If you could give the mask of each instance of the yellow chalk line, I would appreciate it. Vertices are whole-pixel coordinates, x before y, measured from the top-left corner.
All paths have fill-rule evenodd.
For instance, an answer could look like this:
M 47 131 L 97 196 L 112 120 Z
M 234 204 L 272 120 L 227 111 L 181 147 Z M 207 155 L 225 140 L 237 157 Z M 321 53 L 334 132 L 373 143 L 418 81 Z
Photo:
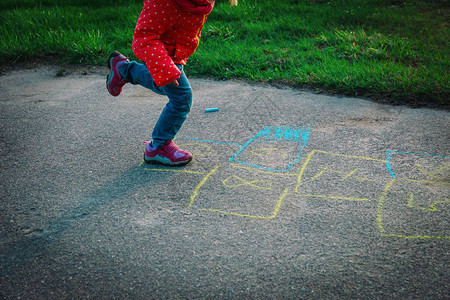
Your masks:
M 216 209 L 201 209 L 199 210 L 205 211 L 209 211 L 216 212 L 224 214 L 237 216 L 250 218 L 259 219 L 272 219 L 276 217 L 277 216 L 282 204 L 283 199 L 288 195 L 288 189 L 286 188 L 283 193 L 278 200 L 273 213 L 269 216 L 261 216 L 253 215 L 243 214 L 232 212 L 224 211 Z
M 365 160 L 381 162 L 387 163 L 389 161 L 381 159 L 376 159 L 368 157 L 357 156 L 349 155 L 337 154 L 323 151 L 319 150 L 312 150 L 308 155 L 305 162 L 303 164 L 298 175 L 297 184 L 294 192 L 298 192 L 299 187 L 301 183 L 304 172 L 306 168 L 312 157 L 315 153 L 319 153 L 331 155 L 340 157 L 349 158 L 361 159 Z
M 439 176 L 435 176 L 435 174 L 436 174 L 447 168 L 449 168 L 449 166 L 444 166 L 438 169 L 431 173 L 428 173 L 424 171 L 422 167 L 418 164 L 417 163 L 417 167 L 420 172 L 426 175 L 430 176 L 434 178 L 440 179 L 444 179 L 447 177 Z
M 384 234 L 385 236 L 390 237 L 394 237 L 410 239 L 449 239 L 450 241 L 450 237 L 446 236 L 429 236 L 425 235 L 409 236 L 397 234 Z
M 232 175 L 223 181 L 223 185 L 229 188 L 237 188 L 241 186 L 249 185 L 254 188 L 261 189 L 272 189 L 273 183 L 266 180 L 259 180 L 247 181 L 240 177 L 236 175 Z M 241 183 L 233 185 L 229 185 L 227 182 L 233 178 L 235 178 L 240 181 L 241 181 Z M 255 183 L 260 183 L 258 182 L 264 183 L 268 183 L 268 186 L 260 186 Z
M 432 184 L 439 184 L 450 185 L 450 182 L 431 181 L 422 180 L 408 179 L 399 178 L 399 180 L 415 182 L 427 183 Z
M 296 196 L 307 197 L 312 197 L 325 198 L 341 200 L 359 201 L 371 201 L 370 199 L 364 198 L 359 198 L 345 197 L 333 196 L 321 195 L 303 194 L 295 194 Z
M 413 193 L 411 193 L 406 206 L 412 208 L 429 211 L 438 211 L 438 208 L 437 210 L 436 205 L 444 203 L 450 203 L 450 200 L 436 201 L 432 203 L 429 207 L 423 207 L 418 205 L 414 202 L 414 198 Z
M 446 236 L 436 236 L 420 235 L 412 236 L 397 234 L 387 234 L 383 224 L 383 215 L 384 203 L 388 191 L 397 180 L 396 179 L 392 179 L 386 186 L 383 191 L 382 195 L 380 197 L 377 209 L 377 216 L 376 218 L 377 226 L 381 234 L 388 237 L 395 237 L 411 239 L 450 239 L 450 237 Z
M 221 166 L 217 166 L 208 173 L 196 187 L 191 196 L 189 206 L 190 207 L 194 204 L 196 196 L 197 196 L 198 192 L 200 189 L 206 182 Z
M 157 169 L 143 168 L 144 170 L 151 171 L 171 172 L 182 173 L 199 174 L 204 174 L 204 172 L 191 171 L 187 170 L 181 170 L 163 169 Z
M 148 168 L 144 167 L 142 169 L 149 171 L 153 171 L 170 172 L 184 173 L 197 174 L 205 174 L 205 172 L 192 171 L 188 170 L 169 169 L 152 168 Z M 141 167 L 145 162 L 146 161 L 142 161 L 138 166 L 139 167 Z
M 285 176 L 298 176 L 298 174 L 296 173 L 285 173 L 271 172 L 258 170 L 254 168 L 249 167 L 241 166 L 231 163 L 231 166 L 238 168 L 244 169 L 255 172 L 272 175 Z

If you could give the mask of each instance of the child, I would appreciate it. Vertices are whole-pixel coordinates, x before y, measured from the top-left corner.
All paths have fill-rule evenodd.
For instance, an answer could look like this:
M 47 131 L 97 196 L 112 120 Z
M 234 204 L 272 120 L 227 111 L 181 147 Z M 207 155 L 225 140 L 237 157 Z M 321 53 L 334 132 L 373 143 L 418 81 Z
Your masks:
M 183 68 L 189 56 L 193 54 L 197 48 L 200 40 L 200 34 L 207 17 L 214 5 L 214 0 L 145 0 L 142 11 L 138 20 L 134 33 L 132 48 L 136 57 L 143 61 L 143 64 L 131 61 L 117 51 L 111 54 L 108 60 L 109 72 L 106 83 L 109 93 L 114 96 L 119 96 L 125 83 L 139 84 L 161 95 L 166 95 L 169 99 L 154 128 L 152 135 L 152 141 L 146 144 L 144 162 L 175 166 L 184 165 L 192 161 L 192 154 L 182 150 L 172 141 L 186 119 L 192 104 L 192 90 Z M 230 0 L 232 5 L 237 5 L 237 0 Z

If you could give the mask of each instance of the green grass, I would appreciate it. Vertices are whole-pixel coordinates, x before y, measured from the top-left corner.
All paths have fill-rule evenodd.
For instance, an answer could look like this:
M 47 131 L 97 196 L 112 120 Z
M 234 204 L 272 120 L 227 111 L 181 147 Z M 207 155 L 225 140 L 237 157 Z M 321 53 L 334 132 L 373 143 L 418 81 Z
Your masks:
M 186 71 L 190 76 L 207 76 L 223 79 L 237 78 L 260 82 L 284 83 L 296 87 L 306 87 L 328 92 L 370 97 L 376 99 L 391 99 L 412 104 L 424 102 L 447 106 L 449 97 L 449 29 L 449 5 L 448 0 L 288 0 L 241 0 L 237 7 L 229 7 L 225 0 L 216 0 L 216 5 L 203 30 L 201 43 L 196 53 L 190 58 Z M 94 64 L 103 64 L 111 51 L 117 50 L 133 58 L 131 43 L 134 28 L 142 6 L 142 0 L 136 1 L 117 0 L 108 2 L 97 0 L 44 0 L 40 1 L 22 0 L 4 0 L 0 5 L 0 63 L 4 65 L 50 55 L 59 61 Z

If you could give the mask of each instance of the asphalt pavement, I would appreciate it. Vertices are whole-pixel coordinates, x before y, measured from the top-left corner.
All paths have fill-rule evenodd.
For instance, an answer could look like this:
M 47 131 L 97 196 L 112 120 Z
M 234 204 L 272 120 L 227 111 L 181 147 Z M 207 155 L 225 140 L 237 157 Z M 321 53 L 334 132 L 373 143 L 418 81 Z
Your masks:
M 450 295 L 450 188 L 449 114 L 446 110 L 387 105 L 364 99 L 323 95 L 289 88 L 280 88 L 235 81 L 220 81 L 190 78 L 194 93 L 194 106 L 174 143 L 194 154 L 193 162 L 183 168 L 142 164 L 144 145 L 167 99 L 138 86 L 126 85 L 120 97 L 111 97 L 105 89 L 106 68 L 57 76 L 59 67 L 45 66 L 33 69 L 14 70 L 0 76 L 1 127 L 0 131 L 1 173 L 0 258 L 0 296 L 5 299 L 381 299 L 448 299 Z

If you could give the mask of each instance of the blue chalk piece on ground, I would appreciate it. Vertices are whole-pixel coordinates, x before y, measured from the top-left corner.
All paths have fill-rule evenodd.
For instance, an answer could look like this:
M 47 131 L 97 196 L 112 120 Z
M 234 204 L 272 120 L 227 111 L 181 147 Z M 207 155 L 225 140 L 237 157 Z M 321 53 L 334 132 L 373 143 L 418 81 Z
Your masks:
M 209 108 L 204 110 L 206 111 L 204 112 L 212 112 L 219 111 L 219 108 Z

